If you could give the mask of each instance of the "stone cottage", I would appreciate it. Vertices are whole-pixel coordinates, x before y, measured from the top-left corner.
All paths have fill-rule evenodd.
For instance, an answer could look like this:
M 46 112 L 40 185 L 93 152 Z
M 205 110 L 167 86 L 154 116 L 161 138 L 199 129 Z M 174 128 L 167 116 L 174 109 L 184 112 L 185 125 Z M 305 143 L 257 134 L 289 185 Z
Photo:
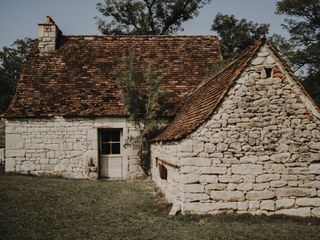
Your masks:
M 163 119 L 170 119 L 175 115 L 176 109 L 190 91 L 194 89 L 211 74 L 213 65 L 221 60 L 218 38 L 209 36 L 64 36 L 52 19 L 48 16 L 45 23 L 39 24 L 39 37 L 31 47 L 28 59 L 23 69 L 17 88 L 17 93 L 8 109 L 3 116 L 6 120 L 6 172 L 14 172 L 53 175 L 57 175 L 72 178 L 113 178 L 122 179 L 134 177 L 141 173 L 136 152 L 127 142 L 127 138 L 136 134 L 136 130 L 128 118 L 128 113 L 122 99 L 121 90 L 114 75 L 123 56 L 131 52 L 138 56 L 137 60 L 142 73 L 147 68 L 148 60 L 161 69 L 161 73 L 164 77 L 163 86 L 169 94 L 163 105 Z
M 121 90 L 115 79 L 114 72 L 119 71 L 118 67 L 122 57 L 131 52 L 137 55 L 141 72 L 147 68 L 148 59 L 158 66 L 164 78 L 163 86 L 170 94 L 163 104 L 163 118 L 170 122 L 166 129 L 153 139 L 151 148 L 152 178 L 173 205 L 172 213 L 179 211 L 183 213 L 214 214 L 221 212 L 283 214 L 320 217 L 320 111 L 270 41 L 260 40 L 235 58 L 212 77 L 213 65 L 221 60 L 218 38 L 200 36 L 64 36 L 51 18 L 47 17 L 46 22 L 39 25 L 39 37 L 31 47 L 29 56 L 18 83 L 16 96 L 4 115 L 6 122 L 6 171 L 38 174 L 57 175 L 73 178 L 105 178 L 122 179 L 134 177 L 140 174 L 136 152 L 127 143 L 127 139 L 137 133 L 129 118 L 122 99 Z
M 154 139 L 151 150 L 152 156 L 152 178 L 162 190 L 169 201 L 173 203 L 173 213 L 179 210 L 183 213 L 214 214 L 222 212 L 280 214 L 320 217 L 320 110 L 309 96 L 272 44 L 264 40 L 259 40 L 251 47 L 238 56 L 213 77 L 201 83 L 199 87 L 190 94 L 168 127 Z

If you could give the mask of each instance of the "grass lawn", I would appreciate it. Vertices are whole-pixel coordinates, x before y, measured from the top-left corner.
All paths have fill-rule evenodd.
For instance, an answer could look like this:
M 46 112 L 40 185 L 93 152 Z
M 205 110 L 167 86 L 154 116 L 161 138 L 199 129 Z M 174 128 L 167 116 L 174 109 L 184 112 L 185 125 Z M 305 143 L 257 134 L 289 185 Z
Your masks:
M 0 179 L 0 239 L 131 239 L 175 239 L 271 239 L 320 239 L 320 221 L 316 219 L 291 218 L 280 216 L 275 217 L 240 215 L 194 216 L 183 216 L 169 217 L 164 209 L 159 203 L 159 199 L 152 189 L 147 181 L 101 181 L 71 180 L 39 177 L 2 175 Z

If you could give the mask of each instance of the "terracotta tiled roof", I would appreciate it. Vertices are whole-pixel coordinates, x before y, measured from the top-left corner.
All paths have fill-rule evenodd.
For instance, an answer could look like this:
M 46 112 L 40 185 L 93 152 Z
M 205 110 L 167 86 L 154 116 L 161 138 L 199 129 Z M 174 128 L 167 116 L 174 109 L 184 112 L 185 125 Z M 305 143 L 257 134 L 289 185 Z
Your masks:
M 173 116 L 178 105 L 186 96 L 186 95 L 208 77 L 212 69 L 212 65 L 221 60 L 218 38 L 209 36 L 85 36 L 62 36 L 59 49 L 49 56 L 40 56 L 37 47 L 37 42 L 35 41 L 28 60 L 23 70 L 17 86 L 17 93 L 9 108 L 5 113 L 3 117 L 20 117 L 77 116 L 81 117 L 104 116 L 124 116 L 128 115 L 121 96 L 121 90 L 115 81 L 114 70 L 124 54 L 131 52 L 145 60 L 151 58 L 161 71 L 164 78 L 163 86 L 173 94 L 165 101 L 168 107 L 164 112 L 164 116 Z M 145 61 L 140 61 L 141 72 L 147 67 Z
M 253 58 L 261 47 L 265 42 L 265 40 L 257 40 L 255 44 L 237 56 L 214 76 L 208 80 L 203 82 L 199 87 L 188 96 L 185 102 L 178 111 L 177 114 L 173 120 L 165 130 L 153 139 L 153 141 L 159 141 L 178 140 L 183 138 L 194 131 L 197 127 L 209 118 L 216 108 L 233 83 L 242 73 L 247 65 Z

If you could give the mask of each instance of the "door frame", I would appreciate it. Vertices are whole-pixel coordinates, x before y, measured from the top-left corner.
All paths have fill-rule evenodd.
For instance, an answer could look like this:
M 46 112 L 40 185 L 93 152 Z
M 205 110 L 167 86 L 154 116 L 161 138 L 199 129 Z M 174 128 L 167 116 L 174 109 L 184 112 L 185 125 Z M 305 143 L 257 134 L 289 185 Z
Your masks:
M 125 178 L 124 173 L 124 154 L 123 139 L 124 129 L 120 127 L 106 127 L 102 128 L 98 128 L 98 178 L 101 179 L 112 179 L 114 178 L 106 177 L 102 177 L 101 174 L 101 160 L 102 156 L 101 151 L 102 151 L 101 146 L 101 133 L 105 131 L 120 131 L 120 154 L 114 154 L 114 157 L 121 157 L 121 177 L 118 179 L 123 179 Z M 112 159 L 112 155 L 110 153 L 110 155 Z

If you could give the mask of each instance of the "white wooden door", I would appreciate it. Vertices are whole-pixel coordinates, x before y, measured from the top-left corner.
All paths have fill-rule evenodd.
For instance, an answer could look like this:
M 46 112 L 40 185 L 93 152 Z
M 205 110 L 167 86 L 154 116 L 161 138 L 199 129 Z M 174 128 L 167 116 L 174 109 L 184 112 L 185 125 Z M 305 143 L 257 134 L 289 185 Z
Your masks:
M 101 178 L 123 178 L 122 171 L 123 166 L 122 149 L 122 129 L 102 129 L 99 134 L 100 150 L 100 159 L 99 170 Z

